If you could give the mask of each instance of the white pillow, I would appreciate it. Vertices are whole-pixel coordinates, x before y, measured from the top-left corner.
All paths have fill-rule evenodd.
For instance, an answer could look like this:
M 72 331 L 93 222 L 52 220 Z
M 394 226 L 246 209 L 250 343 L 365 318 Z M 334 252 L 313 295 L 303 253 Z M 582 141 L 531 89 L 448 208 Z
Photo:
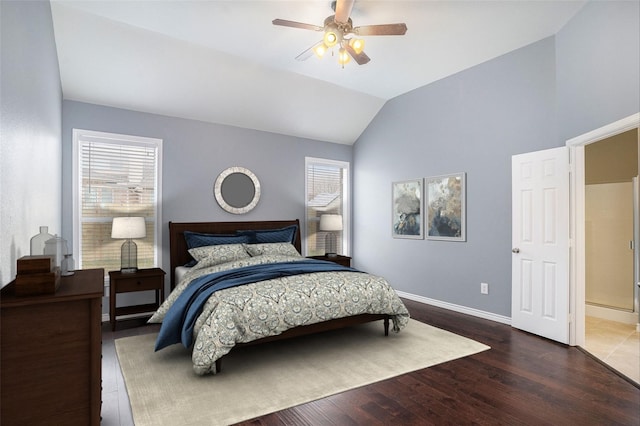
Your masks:
M 294 245 L 290 243 L 281 242 L 277 243 L 270 243 L 248 244 L 242 244 L 246 250 L 252 257 L 264 255 L 277 255 L 288 256 L 301 257 L 300 253 L 296 249 Z
M 227 244 L 225 245 L 221 245 L 205 246 L 189 249 L 189 252 L 194 259 L 198 262 L 197 266 L 200 268 L 208 266 L 214 266 L 220 264 L 237 260 L 249 258 L 249 255 L 245 249 L 243 244 Z

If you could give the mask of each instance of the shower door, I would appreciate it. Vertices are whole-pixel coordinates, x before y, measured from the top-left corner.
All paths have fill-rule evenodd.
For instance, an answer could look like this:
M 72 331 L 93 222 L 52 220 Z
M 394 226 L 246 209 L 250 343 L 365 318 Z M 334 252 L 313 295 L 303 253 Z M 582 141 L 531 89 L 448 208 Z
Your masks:
M 635 304 L 634 279 L 634 191 L 632 182 L 619 182 L 587 185 L 585 189 L 586 285 L 586 302 L 595 305 L 632 312 Z

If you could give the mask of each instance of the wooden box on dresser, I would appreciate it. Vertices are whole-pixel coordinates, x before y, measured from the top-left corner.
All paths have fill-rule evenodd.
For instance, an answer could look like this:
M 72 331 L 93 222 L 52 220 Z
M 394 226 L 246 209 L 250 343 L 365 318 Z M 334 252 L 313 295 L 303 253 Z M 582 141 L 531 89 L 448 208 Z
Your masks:
M 101 405 L 101 305 L 104 283 L 104 272 L 101 268 L 76 271 L 74 275 L 63 277 L 56 294 L 16 297 L 13 287 L 15 282 L 9 284 L 1 290 L 0 305 L 0 425 L 99 425 Z

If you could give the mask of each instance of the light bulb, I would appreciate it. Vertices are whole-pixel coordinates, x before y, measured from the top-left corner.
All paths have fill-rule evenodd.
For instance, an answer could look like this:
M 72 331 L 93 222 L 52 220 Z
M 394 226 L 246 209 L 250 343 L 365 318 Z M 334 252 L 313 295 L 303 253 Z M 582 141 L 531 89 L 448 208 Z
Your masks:
M 337 43 L 338 39 L 338 38 L 337 34 L 331 31 L 327 31 L 325 34 L 324 39 L 324 43 L 325 43 L 327 47 L 331 47 L 335 45 Z
M 354 38 L 349 41 L 349 44 L 357 54 L 359 54 L 364 50 L 364 46 L 365 42 L 361 39 L 356 39 Z

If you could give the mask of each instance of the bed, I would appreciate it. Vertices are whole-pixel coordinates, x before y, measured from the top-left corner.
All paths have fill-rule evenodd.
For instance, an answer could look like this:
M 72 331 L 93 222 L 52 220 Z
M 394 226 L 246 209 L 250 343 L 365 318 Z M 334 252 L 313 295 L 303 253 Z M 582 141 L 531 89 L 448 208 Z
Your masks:
M 269 221 L 169 223 L 170 237 L 170 270 L 171 293 L 151 319 L 151 323 L 162 323 L 155 350 L 180 342 L 185 346 L 191 348 L 194 372 L 201 375 L 221 372 L 223 356 L 236 346 L 261 343 L 331 330 L 374 321 L 382 321 L 381 332 L 388 336 L 390 321 L 396 333 L 408 323 L 409 312 L 385 279 L 328 262 L 301 257 L 300 222 L 296 220 Z M 183 305 L 191 303 L 198 298 L 200 304 L 189 314 Z M 258 283 L 244 277 L 251 274 L 261 277 Z M 248 240 L 233 238 L 239 235 L 246 236 Z M 285 241 L 276 241 L 286 234 Z

